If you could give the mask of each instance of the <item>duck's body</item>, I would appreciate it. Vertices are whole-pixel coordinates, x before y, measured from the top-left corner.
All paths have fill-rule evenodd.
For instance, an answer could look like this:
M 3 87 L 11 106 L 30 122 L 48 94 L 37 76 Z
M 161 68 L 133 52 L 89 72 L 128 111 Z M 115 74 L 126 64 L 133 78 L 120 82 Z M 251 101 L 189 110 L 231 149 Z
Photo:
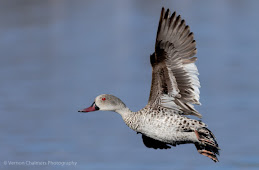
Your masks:
M 122 109 L 116 110 L 122 117 L 127 126 L 138 133 L 140 133 L 144 136 L 143 141 L 146 146 L 150 148 L 158 149 L 167 149 L 171 147 L 167 144 L 175 146 L 180 144 L 193 143 L 199 148 L 199 144 L 200 142 L 198 137 L 199 133 L 206 134 L 206 138 L 210 140 L 210 142 L 214 143 L 215 147 L 214 149 L 218 150 L 218 146 L 214 136 L 207 128 L 206 124 L 200 121 L 193 119 L 188 118 L 180 114 L 182 112 L 177 112 L 173 110 L 161 107 L 154 109 L 148 105 L 137 112 L 133 112 L 128 108 L 126 107 Z M 104 97 L 108 95 L 101 95 L 103 99 Z M 157 140 L 152 142 L 152 139 Z
M 219 148 L 214 136 L 205 123 L 187 117 L 184 115 L 193 115 L 201 118 L 201 114 L 195 110 L 193 104 L 199 104 L 199 89 L 200 85 L 198 77 L 198 71 L 195 65 L 196 57 L 192 57 L 196 54 L 195 42 L 193 39 L 193 33 L 191 33 L 189 27 L 185 25 L 185 21 L 179 16 L 177 18 L 174 12 L 170 18 L 170 11 L 168 10 L 165 12 L 163 7 L 161 14 L 156 41 L 155 53 L 150 56 L 152 68 L 152 79 L 151 90 L 148 104 L 142 109 L 137 112 L 133 112 L 118 98 L 112 95 L 105 94 L 97 96 L 94 103 L 89 107 L 80 112 L 88 112 L 98 110 L 107 110 L 114 111 L 120 114 L 127 125 L 133 130 L 142 134 L 142 138 L 145 145 L 150 148 L 169 149 L 170 145 L 175 146 L 179 144 L 194 143 L 199 153 L 212 159 L 213 161 L 218 162 L 217 156 Z
M 155 110 L 151 108 L 145 107 L 139 111 L 130 113 L 126 116 L 122 116 L 126 124 L 133 130 L 153 139 L 174 145 L 184 143 L 191 143 L 198 142 L 197 138 L 195 134 L 191 129 L 196 129 L 201 128 L 206 126 L 204 123 L 182 116 L 168 109 L 164 108 L 160 108 Z

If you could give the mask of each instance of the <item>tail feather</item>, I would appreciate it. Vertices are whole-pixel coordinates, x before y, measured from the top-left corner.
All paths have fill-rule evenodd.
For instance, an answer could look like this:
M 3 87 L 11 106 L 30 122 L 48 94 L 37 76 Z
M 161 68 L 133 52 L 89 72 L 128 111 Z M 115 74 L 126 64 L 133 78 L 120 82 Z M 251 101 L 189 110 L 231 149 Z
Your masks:
M 210 158 L 215 162 L 219 162 L 219 161 L 216 155 L 220 155 L 219 154 L 220 147 L 219 149 L 218 144 L 214 135 L 210 130 L 204 127 L 199 129 L 196 132 L 197 137 L 200 142 L 201 143 L 196 143 L 195 145 L 199 153 Z

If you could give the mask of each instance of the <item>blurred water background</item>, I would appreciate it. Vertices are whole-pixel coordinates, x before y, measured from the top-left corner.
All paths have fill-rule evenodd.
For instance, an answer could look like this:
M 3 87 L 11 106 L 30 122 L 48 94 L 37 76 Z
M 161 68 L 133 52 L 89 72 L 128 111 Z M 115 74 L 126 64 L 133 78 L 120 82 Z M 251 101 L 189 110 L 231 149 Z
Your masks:
M 172 169 L 259 169 L 259 137 L 258 133 L 259 107 L 258 99 L 259 89 L 258 65 L 259 59 L 259 1 L 254 0 L 182 1 L 140 1 L 136 0 L 120 1 L 94 1 L 44 0 L 40 1 L 30 0 L 0 0 L 0 7 L 0 128 L 0 169 L 7 169 L 109 169 L 139 169 L 143 170 Z M 118 114 L 111 112 L 97 112 L 82 114 L 76 111 L 90 105 L 96 96 L 103 93 L 113 94 L 122 99 L 132 111 L 137 111 L 146 105 L 150 91 L 151 71 L 149 56 L 153 52 L 155 39 L 160 12 L 162 5 L 181 15 L 194 33 L 198 51 L 197 55 L 198 59 L 197 65 L 200 73 L 202 106 L 195 107 L 203 114 L 203 121 L 207 123 L 216 136 L 221 148 L 220 163 L 215 164 L 209 159 L 197 153 L 194 145 L 182 145 L 169 150 L 158 150 L 148 149 L 143 145 L 141 137 L 126 126 Z M 7 166 L 3 164 L 5 160 L 10 161 L 72 161 L 77 162 L 77 166 Z

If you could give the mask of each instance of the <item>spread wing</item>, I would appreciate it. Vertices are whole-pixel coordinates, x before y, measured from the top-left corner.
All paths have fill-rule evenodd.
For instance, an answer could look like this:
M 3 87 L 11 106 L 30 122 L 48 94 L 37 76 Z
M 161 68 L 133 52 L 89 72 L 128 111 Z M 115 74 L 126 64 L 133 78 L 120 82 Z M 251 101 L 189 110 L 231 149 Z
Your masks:
M 178 113 L 188 115 L 194 115 L 201 118 L 201 114 L 197 112 L 194 108 L 193 104 L 200 104 L 199 99 L 199 91 L 200 83 L 198 77 L 198 71 L 195 62 L 197 58 L 193 57 L 196 53 L 196 43 L 193 38 L 193 34 L 190 30 L 189 26 L 186 25 L 184 20 L 182 20 L 180 16 L 176 16 L 175 11 L 170 17 L 170 13 L 169 9 L 165 12 L 164 8 L 162 8 L 158 29 L 157 34 L 155 48 L 155 53 L 150 56 L 150 59 L 152 67 L 152 81 L 151 90 L 149 98 L 149 105 L 153 107 L 161 106 L 178 111 Z

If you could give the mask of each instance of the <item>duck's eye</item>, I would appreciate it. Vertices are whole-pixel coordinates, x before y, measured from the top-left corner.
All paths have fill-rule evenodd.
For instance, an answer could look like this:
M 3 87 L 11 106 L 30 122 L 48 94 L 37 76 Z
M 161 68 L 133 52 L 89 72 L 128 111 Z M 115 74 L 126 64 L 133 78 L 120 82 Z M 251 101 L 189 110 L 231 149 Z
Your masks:
M 105 99 L 107 98 L 102 98 L 103 101 L 107 100 Z

